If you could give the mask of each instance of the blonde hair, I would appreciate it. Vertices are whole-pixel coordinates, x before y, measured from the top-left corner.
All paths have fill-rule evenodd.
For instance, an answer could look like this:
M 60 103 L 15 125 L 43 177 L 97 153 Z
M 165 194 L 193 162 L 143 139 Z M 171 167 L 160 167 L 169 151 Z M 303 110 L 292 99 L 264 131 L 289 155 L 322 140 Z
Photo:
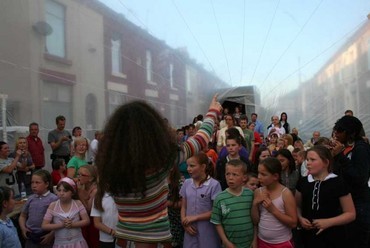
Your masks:
M 293 147 L 293 139 L 292 135 L 288 134 L 284 134 L 283 133 L 282 138 L 287 140 L 288 145 L 292 145 Z
M 16 150 L 20 148 L 18 148 L 19 144 L 20 139 L 21 140 L 25 140 L 27 149 L 28 147 L 28 143 L 26 137 L 20 136 L 22 137 L 18 137 L 15 144 L 15 148 Z

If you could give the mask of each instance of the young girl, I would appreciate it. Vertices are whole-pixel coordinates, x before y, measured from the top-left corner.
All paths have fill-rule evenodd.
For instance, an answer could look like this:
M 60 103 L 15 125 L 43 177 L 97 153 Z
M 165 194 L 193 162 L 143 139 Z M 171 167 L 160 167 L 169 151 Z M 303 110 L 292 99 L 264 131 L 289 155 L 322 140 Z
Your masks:
M 51 174 L 52 178 L 52 182 L 53 186 L 56 186 L 62 178 L 66 177 L 67 173 L 66 169 L 66 165 L 64 159 L 59 158 L 54 160 L 52 165 L 53 169 L 52 173 Z
M 252 217 L 255 224 L 258 224 L 258 248 L 270 248 L 274 247 L 279 248 L 293 248 L 292 239 L 292 234 L 291 229 L 297 225 L 297 212 L 294 197 L 290 190 L 284 186 L 279 182 L 282 169 L 281 163 L 276 158 L 270 157 L 262 161 L 258 167 L 258 178 L 262 187 L 254 191 L 254 197 L 252 209 Z
M 13 190 L 10 188 L 1 186 L 0 189 L 0 247 L 5 248 L 21 248 L 21 245 L 16 228 L 11 220 L 7 215 L 13 211 L 15 205 L 14 194 Z
M 87 165 L 88 163 L 86 160 L 86 153 L 88 149 L 88 142 L 86 138 L 82 137 L 76 137 L 74 141 L 74 156 L 72 157 L 68 163 L 67 168 L 67 176 L 71 178 L 74 178 L 75 182 L 77 182 L 77 173 L 80 167 Z
M 298 181 L 299 177 L 299 173 L 296 169 L 295 162 L 293 157 L 290 151 L 286 149 L 282 149 L 277 152 L 277 154 L 276 158 L 280 161 L 282 168 L 281 177 L 280 175 L 281 182 L 283 185 L 290 189 L 290 191 L 294 193 L 295 191 L 296 185 Z
M 89 217 L 90 215 L 94 198 L 96 194 L 97 190 L 97 169 L 95 165 L 87 165 L 80 168 L 78 172 L 78 192 L 79 198 L 86 209 Z M 94 222 L 92 217 L 90 217 L 90 224 L 82 228 L 82 233 L 90 248 L 94 248 L 99 246 L 99 233 L 98 229 L 94 226 Z
M 215 248 L 220 247 L 220 240 L 218 236 L 214 225 L 210 221 L 212 211 L 213 201 L 221 190 L 220 184 L 207 173 L 210 167 L 212 167 L 207 156 L 201 152 L 187 160 L 189 174 L 191 175 L 191 179 L 187 179 L 181 189 L 180 194 L 182 197 L 181 220 L 185 230 L 184 243 L 184 248 L 193 247 L 211 247 Z
M 18 188 L 20 193 L 21 191 L 21 187 L 22 183 L 23 183 L 26 189 L 26 191 L 27 195 L 28 195 L 32 194 L 31 183 L 31 181 L 32 173 L 35 168 L 31 155 L 28 150 L 28 146 L 27 139 L 24 137 L 19 137 L 16 141 L 15 151 L 20 150 L 21 151 L 21 155 L 18 162 L 16 176 L 17 176 Z M 11 158 L 16 156 L 15 152 L 11 154 Z
M 88 225 L 90 221 L 86 210 L 81 202 L 77 198 L 77 188 L 75 183 L 71 178 L 66 177 L 61 179 L 57 186 L 57 190 L 59 199 L 55 202 L 51 203 L 43 219 L 42 228 L 49 231 L 55 231 L 55 239 L 53 248 L 62 248 L 66 247 L 71 248 L 88 248 L 88 246 L 82 235 L 81 227 Z
M 118 217 L 118 211 L 113 198 L 110 194 L 106 193 L 97 192 L 97 193 L 93 202 L 93 206 L 91 212 L 91 217 L 93 217 L 93 221 L 94 225 L 99 231 L 99 248 L 115 248 L 115 238 L 116 228 Z
M 297 185 L 297 190 L 295 196 L 298 208 L 299 221 L 303 229 L 303 242 L 307 248 L 326 247 L 340 248 L 341 247 L 350 247 L 351 243 L 346 236 L 346 231 L 344 225 L 354 220 L 356 215 L 354 206 L 351 195 L 347 187 L 342 180 L 334 174 L 330 172 L 331 168 L 332 158 L 330 150 L 323 146 L 315 146 L 307 151 L 307 164 L 309 175 L 301 179 Z
M 181 204 L 182 200 L 179 192 L 182 186 L 183 182 L 181 175 L 177 166 L 174 166 L 171 170 L 168 177 L 169 188 L 168 201 L 167 199 L 168 213 L 169 217 L 172 239 L 171 246 L 178 248 L 183 247 L 184 231 L 183 227 L 181 223 Z
M 116 235 L 118 245 L 126 247 L 127 240 L 135 241 L 135 248 L 145 247 L 149 248 L 156 247 L 159 242 L 170 248 L 171 238 L 167 207 L 167 199 L 168 189 L 167 176 L 171 166 L 176 166 L 202 149 L 208 142 L 213 129 L 214 122 L 222 108 L 215 95 L 210 105 L 210 109 L 197 133 L 182 144 L 179 150 L 176 138 L 163 118 L 153 107 L 144 102 L 136 101 L 121 106 L 111 117 L 104 130 L 104 136 L 100 142 L 96 162 L 99 172 L 99 189 L 103 192 L 110 192 L 114 197 L 119 214 Z
M 52 232 L 44 231 L 41 227 L 42 221 L 45 214 L 50 204 L 59 198 L 51 192 L 52 188 L 51 180 L 51 176 L 49 172 L 41 169 L 33 173 L 31 184 L 34 195 L 29 196 L 27 201 L 23 208 L 19 218 L 19 223 L 22 233 L 23 237 L 26 238 L 26 247 L 51 247 L 54 237 L 54 233 Z

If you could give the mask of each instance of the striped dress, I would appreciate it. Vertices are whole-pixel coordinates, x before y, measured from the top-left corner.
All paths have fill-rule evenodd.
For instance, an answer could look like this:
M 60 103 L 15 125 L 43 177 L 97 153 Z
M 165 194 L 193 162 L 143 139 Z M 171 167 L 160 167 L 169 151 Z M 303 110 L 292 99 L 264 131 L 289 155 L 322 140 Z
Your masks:
M 145 175 L 146 185 L 145 197 L 141 197 L 141 194 L 130 194 L 123 196 L 115 196 L 114 198 L 119 214 L 119 219 L 116 232 L 116 237 L 120 239 L 128 240 L 137 242 L 148 243 L 171 242 L 171 238 L 170 227 L 167 209 L 167 205 L 168 185 L 167 181 L 168 169 L 163 170 L 152 174 Z M 213 130 L 214 122 L 211 117 L 215 118 L 219 113 L 214 110 L 210 110 L 207 114 L 205 119 L 201 127 L 196 134 L 185 142 L 176 159 L 175 164 L 177 165 L 201 150 L 208 142 Z

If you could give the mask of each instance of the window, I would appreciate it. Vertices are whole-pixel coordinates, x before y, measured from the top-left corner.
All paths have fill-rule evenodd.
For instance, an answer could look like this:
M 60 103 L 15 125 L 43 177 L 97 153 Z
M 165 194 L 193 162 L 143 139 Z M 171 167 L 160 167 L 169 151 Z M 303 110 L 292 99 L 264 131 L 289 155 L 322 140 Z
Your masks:
M 368 49 L 367 53 L 368 57 L 368 70 L 370 70 L 370 38 L 368 41 Z
M 151 52 L 148 50 L 146 50 L 146 76 L 147 82 L 152 82 L 152 59 Z
M 46 36 L 46 52 L 49 54 L 64 58 L 66 57 L 65 48 L 65 10 L 64 6 L 57 3 L 51 0 L 47 0 L 45 3 L 45 20 L 52 28 L 52 33 Z
M 43 125 L 47 128 L 55 128 L 55 117 L 58 115 L 62 115 L 66 117 L 67 121 L 67 125 L 72 125 L 73 122 L 72 117 L 72 86 L 63 84 L 44 81 L 42 89 L 43 99 L 43 107 L 42 105 L 43 113 L 43 118 L 44 116 Z
M 169 66 L 169 79 L 171 88 L 173 89 L 175 88 L 174 85 L 174 80 L 173 75 L 174 65 L 171 63 Z
M 113 91 L 108 91 L 109 96 L 109 102 L 108 111 L 110 116 L 116 109 L 116 108 L 125 103 L 126 103 L 126 95 L 122 94 L 124 93 Z
M 112 68 L 112 74 L 122 74 L 122 66 L 121 47 L 121 42 L 118 38 L 117 40 L 112 39 L 111 42 L 111 50 Z

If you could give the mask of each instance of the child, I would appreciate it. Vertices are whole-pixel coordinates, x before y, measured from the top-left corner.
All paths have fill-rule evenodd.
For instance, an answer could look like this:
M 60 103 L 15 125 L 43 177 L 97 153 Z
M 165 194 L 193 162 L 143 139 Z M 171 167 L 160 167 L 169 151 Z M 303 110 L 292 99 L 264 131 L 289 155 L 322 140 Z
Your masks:
M 180 195 L 182 196 L 181 221 L 185 230 L 184 243 L 184 248 L 195 247 L 211 247 L 215 248 L 220 247 L 220 242 L 214 225 L 209 222 L 211 215 L 213 202 L 220 191 L 221 193 L 221 188 L 219 182 L 209 176 L 209 170 L 212 170 L 212 166 L 209 162 L 207 155 L 201 152 L 187 160 L 189 174 L 191 175 L 191 178 L 186 180 L 180 191 Z
M 172 237 L 172 241 L 171 243 L 172 247 L 176 247 L 178 248 L 183 247 L 184 231 L 183 227 L 181 223 L 181 204 L 182 200 L 179 192 L 183 182 L 182 178 L 181 180 L 181 175 L 177 166 L 174 166 L 171 170 L 169 174 L 168 180 L 169 186 L 169 192 L 167 202 L 171 233 Z
M 280 161 L 276 158 L 270 157 L 261 162 L 258 168 L 258 178 L 262 187 L 256 190 L 252 208 L 252 217 L 255 224 L 258 224 L 258 247 L 261 248 L 270 247 L 289 248 L 293 248 L 292 239 L 292 234 L 291 229 L 296 227 L 297 223 L 297 212 L 294 197 L 290 190 L 284 186 L 279 182 L 282 169 Z
M 249 188 L 250 190 L 255 191 L 259 186 L 259 182 L 257 174 L 256 174 L 252 172 L 248 172 L 247 175 L 247 180 L 245 184 L 245 187 Z
M 286 149 L 280 149 L 277 153 L 277 154 L 276 158 L 280 161 L 282 168 L 282 170 L 280 178 L 281 179 L 281 183 L 289 189 L 294 194 L 297 182 L 299 178 L 299 173 L 296 169 L 296 167 L 294 159 L 290 151 Z
M 115 238 L 116 228 L 118 217 L 118 211 L 113 199 L 111 195 L 107 193 L 102 194 L 101 192 L 97 192 L 93 204 L 91 212 L 91 217 L 93 217 L 93 222 L 95 226 L 99 231 L 99 247 L 106 248 L 115 248 Z
M 304 151 L 299 151 L 297 154 L 297 168 L 302 178 L 308 175 L 307 162 L 306 158 L 307 154 L 307 152 L 303 150 Z
M 76 137 L 74 141 L 74 155 L 70 160 L 68 163 L 67 168 L 67 176 L 71 178 L 74 178 L 75 182 L 77 182 L 77 173 L 80 167 L 87 165 L 88 163 L 86 160 L 86 153 L 88 149 L 88 142 L 86 138 L 82 137 Z
M 13 211 L 15 205 L 14 194 L 13 190 L 10 188 L 1 186 L 0 189 L 0 247 L 5 248 L 21 248 L 21 245 L 16 228 L 11 220 L 7 215 Z
M 216 166 L 216 177 L 217 179 L 220 183 L 222 190 L 226 190 L 227 186 L 225 175 L 225 171 L 226 163 L 231 160 L 238 159 L 239 159 L 248 165 L 248 169 L 252 170 L 251 169 L 251 165 L 249 161 L 240 156 L 239 157 L 239 152 L 242 146 L 241 143 L 243 138 L 239 135 L 235 136 L 229 135 L 226 138 L 226 146 L 228 154 L 227 156 L 219 160 Z
M 22 233 L 23 237 L 26 238 L 26 247 L 51 247 L 54 237 L 54 233 L 52 232 L 44 231 L 41 227 L 42 221 L 45 214 L 50 204 L 59 198 L 51 192 L 52 188 L 51 180 L 51 176 L 49 172 L 45 170 L 41 169 L 33 173 L 31 184 L 34 195 L 29 196 L 27 201 L 23 208 L 19 218 L 19 223 Z
M 67 173 L 66 169 L 66 165 L 64 159 L 58 158 L 54 160 L 52 165 L 53 169 L 52 174 L 51 172 L 52 182 L 53 186 L 56 186 L 62 178 L 66 177 Z
M 57 189 L 59 200 L 56 201 L 50 204 L 43 219 L 42 228 L 49 231 L 55 231 L 55 239 L 53 248 L 63 247 L 76 248 L 88 248 L 87 243 L 82 236 L 81 227 L 85 226 L 89 224 L 89 217 L 82 203 L 78 200 L 76 183 L 71 179 L 66 177 L 61 179 L 57 186 Z
M 116 234 L 118 246 L 126 247 L 128 240 L 134 241 L 136 248 L 144 247 L 148 248 L 157 247 L 157 243 L 162 243 L 166 247 L 171 247 L 171 241 L 170 224 L 168 219 L 167 202 L 168 186 L 167 177 L 171 167 L 176 166 L 202 149 L 208 142 L 213 129 L 214 123 L 221 109 L 221 104 L 217 102 L 217 95 L 212 101 L 208 112 L 198 132 L 183 143 L 179 149 L 175 136 L 161 115 L 149 104 L 138 101 L 123 105 L 117 109 L 108 122 L 104 130 L 104 137 L 99 144 L 99 149 L 96 159 L 96 163 L 99 173 L 99 182 L 98 186 L 102 192 L 108 192 L 112 194 L 118 209 L 119 215 Z
M 228 188 L 219 194 L 217 196 L 214 202 L 211 218 L 211 223 L 215 224 L 217 232 L 223 243 L 224 247 L 233 247 L 246 248 L 251 247 L 254 235 L 254 229 L 251 217 L 251 210 L 253 199 L 253 192 L 249 189 L 243 187 L 244 184 L 247 178 L 247 165 L 240 160 L 229 160 L 226 165 L 226 177 Z
M 338 248 L 343 247 L 350 247 L 351 243 L 346 236 L 345 224 L 352 222 L 356 215 L 354 206 L 351 195 L 346 185 L 337 175 L 329 172 L 331 168 L 332 158 L 330 150 L 323 146 L 315 146 L 307 151 L 307 163 L 309 175 L 301 179 L 297 185 L 296 198 L 298 209 L 299 221 L 303 229 L 303 241 L 306 248 L 321 247 L 333 247 Z

